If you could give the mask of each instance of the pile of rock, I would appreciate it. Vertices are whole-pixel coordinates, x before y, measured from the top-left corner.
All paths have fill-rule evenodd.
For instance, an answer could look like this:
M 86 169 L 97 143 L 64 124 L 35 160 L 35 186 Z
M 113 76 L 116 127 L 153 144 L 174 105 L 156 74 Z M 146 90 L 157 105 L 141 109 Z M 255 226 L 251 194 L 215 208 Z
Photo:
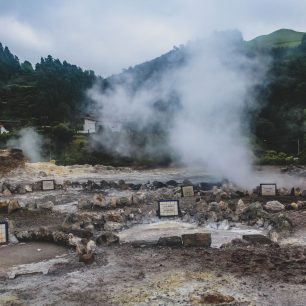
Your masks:
M 68 234 L 61 231 L 51 231 L 46 228 L 42 227 L 36 230 L 34 229 L 26 231 L 18 231 L 20 232 L 15 231 L 15 235 L 19 242 L 39 241 L 52 242 L 67 246 L 69 246 L 69 238 Z
M 19 203 L 16 199 L 10 199 L 8 200 L 0 201 L 0 212 L 6 213 L 10 214 L 17 210 L 19 210 L 21 207 Z
M 279 247 L 279 245 L 266 236 L 258 234 L 250 234 L 246 235 L 243 235 L 241 239 L 239 238 L 234 239 L 230 242 L 222 245 L 221 249 L 225 248 L 238 247 L 243 247 L 251 245 L 260 246 L 268 246 Z

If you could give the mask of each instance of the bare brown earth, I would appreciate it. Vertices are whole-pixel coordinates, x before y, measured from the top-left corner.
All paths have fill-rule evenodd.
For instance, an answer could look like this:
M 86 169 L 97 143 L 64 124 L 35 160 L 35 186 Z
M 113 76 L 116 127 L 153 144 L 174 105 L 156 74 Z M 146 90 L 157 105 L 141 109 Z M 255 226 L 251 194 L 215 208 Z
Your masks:
M 288 305 L 306 306 L 306 247 L 287 245 L 230 245 L 224 248 L 181 248 L 154 246 L 136 247 L 130 244 L 99 246 L 92 266 L 79 262 L 76 254 L 69 249 L 52 244 L 44 244 L 40 242 L 30 243 L 0 248 L 0 305 L 37 305 L 62 305 L 66 306 L 97 305 L 132 306 L 163 305 Z M 14 224 L 14 230 L 19 231 L 48 227 L 49 231 L 58 229 L 67 215 L 56 211 L 30 210 L 22 209 L 9 215 L 2 213 L 1 218 L 7 218 Z M 287 210 L 283 212 L 292 222 L 295 230 L 301 231 L 305 236 L 306 228 L 306 209 L 296 210 Z M 45 193 L 55 196 L 55 206 L 74 200 L 86 195 L 92 197 L 93 193 L 80 194 L 76 192 L 63 189 Z M 58 168 L 50 165 L 46 174 L 52 177 L 52 173 L 58 171 L 61 178 L 77 177 L 80 169 L 68 168 Z M 34 177 L 28 170 L 25 176 L 11 175 L 10 179 L 18 181 L 24 178 L 30 181 L 44 178 L 44 174 L 39 174 L 45 167 L 37 167 Z M 106 173 L 104 178 L 129 178 L 130 170 L 102 169 Z M 24 268 L 34 273 L 21 273 L 14 278 L 8 278 L 6 272 L 11 271 L 12 266 L 25 264 Z M 151 205 L 145 204 L 136 205 L 135 210 L 155 211 L 155 203 Z M 95 175 L 98 179 L 100 170 L 90 168 L 90 173 L 83 167 L 85 177 Z M 8 197 L 26 197 L 34 202 L 39 192 L 23 195 L 13 195 Z M 63 259 L 49 266 L 50 260 L 63 253 L 67 253 Z M 259 197 L 244 197 L 244 202 L 267 201 Z M 291 204 L 296 198 L 276 198 L 284 204 Z M 184 202 L 182 198 L 183 209 L 194 206 L 194 199 Z M 142 180 L 146 177 L 146 173 L 133 172 L 134 177 Z M 148 177 L 158 177 L 159 173 L 150 171 Z M 43 265 L 47 265 L 47 273 L 41 273 Z M 172 168 L 173 176 L 177 173 Z M 71 191 L 72 199 L 68 198 Z
M 280 248 L 262 247 L 218 249 L 210 249 L 192 248 L 188 249 L 159 247 L 149 248 L 137 248 L 127 245 L 99 248 L 94 265 L 88 266 L 76 262 L 72 254 L 69 263 L 61 264 L 53 268 L 48 275 L 35 275 L 0 281 L 1 305 L 213 305 L 305 305 L 306 293 L 306 269 L 305 250 L 297 248 Z M 211 296 L 216 296 L 213 300 L 218 301 L 217 297 L 230 297 L 234 301 L 227 303 L 206 303 L 212 300 Z

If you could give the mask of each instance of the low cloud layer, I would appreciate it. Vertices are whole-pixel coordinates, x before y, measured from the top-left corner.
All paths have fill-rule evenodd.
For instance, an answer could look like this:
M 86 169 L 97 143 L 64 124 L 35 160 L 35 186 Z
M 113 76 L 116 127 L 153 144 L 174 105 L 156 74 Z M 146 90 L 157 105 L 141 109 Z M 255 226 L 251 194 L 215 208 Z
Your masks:
M 104 76 L 119 72 L 123 69 L 153 58 L 172 49 L 173 45 L 183 44 L 190 40 L 205 37 L 215 30 L 238 29 L 242 31 L 245 39 L 250 39 L 258 35 L 266 34 L 280 28 L 290 28 L 302 31 L 306 31 L 306 2 L 302 0 L 278 0 L 261 0 L 257 1 L 249 0 L 171 0 L 167 1 L 157 0 L 153 1 L 131 0 L 104 1 L 96 0 L 83 1 L 79 0 L 29 1 L 13 0 L 2 0 L 0 4 L 0 39 L 3 44 L 7 45 L 23 60 L 27 59 L 35 63 L 43 56 L 51 55 L 78 65 L 85 69 L 91 69 Z

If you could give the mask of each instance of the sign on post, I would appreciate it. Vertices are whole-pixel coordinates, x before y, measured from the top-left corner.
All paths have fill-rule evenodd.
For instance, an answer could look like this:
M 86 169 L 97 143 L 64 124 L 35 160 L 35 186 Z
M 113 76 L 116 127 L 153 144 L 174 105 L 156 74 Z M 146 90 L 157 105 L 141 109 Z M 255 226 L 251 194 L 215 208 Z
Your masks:
M 177 200 L 160 200 L 162 201 L 158 201 L 158 206 L 157 213 L 158 217 L 176 217 L 180 215 L 179 205 L 179 201 Z
M 276 184 L 260 184 L 260 194 L 263 196 L 276 196 L 276 192 L 277 188 L 276 189 Z
M 53 180 L 43 180 L 42 183 L 42 190 L 54 190 L 55 188 L 55 181 Z
M 194 191 L 193 186 L 183 186 L 182 189 L 182 193 L 183 197 L 193 197 L 194 195 Z
M 6 222 L 0 221 L 0 245 L 3 244 L 7 244 L 9 242 L 8 227 L 8 223 Z

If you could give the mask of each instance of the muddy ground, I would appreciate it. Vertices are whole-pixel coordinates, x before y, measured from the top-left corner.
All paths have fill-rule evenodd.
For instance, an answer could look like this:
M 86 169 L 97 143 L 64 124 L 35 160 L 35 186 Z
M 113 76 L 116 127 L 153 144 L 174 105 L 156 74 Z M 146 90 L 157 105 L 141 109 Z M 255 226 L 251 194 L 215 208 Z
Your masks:
M 56 245 L 51 243 L 33 242 L 0 247 L 0 305 L 124 305 L 128 306 L 143 305 L 300 305 L 306 305 L 306 208 L 296 210 L 286 210 L 281 212 L 292 221 L 294 232 L 283 243 L 266 245 L 232 244 L 222 248 L 178 247 L 164 247 L 155 245 L 131 244 L 101 245 L 97 247 L 94 264 L 89 265 L 79 262 L 74 249 Z M 26 205 L 51 199 L 55 205 L 53 210 L 21 209 L 9 215 L 2 212 L 1 217 L 13 223 L 15 232 L 46 227 L 50 230 L 58 230 L 79 199 L 92 197 L 96 192 L 76 189 L 63 189 L 46 192 L 42 191 L 2 196 L 2 200 L 15 198 Z M 127 169 L 80 167 L 59 168 L 50 164 L 45 170 L 41 165 L 31 165 L 25 170 L 17 170 L 4 178 L 8 182 L 28 182 L 48 178 L 60 180 L 68 179 L 84 181 L 93 176 L 95 180 L 110 179 L 117 180 L 123 178 L 127 181 L 137 183 L 158 178 L 162 181 L 175 178 L 179 180 L 184 178 L 184 171 L 175 169 L 142 171 Z M 133 207 L 118 207 L 115 213 L 135 210 L 135 225 L 142 220 L 136 218 L 138 209 L 142 211 L 143 216 L 155 218 L 156 201 L 154 197 L 154 203 L 140 203 Z M 182 208 L 187 211 L 197 204 L 196 199 L 182 199 Z M 266 202 L 265 198 L 252 195 L 241 197 L 245 203 L 257 201 Z M 277 197 L 279 201 L 286 205 L 300 199 L 293 197 Z M 189 179 L 204 180 L 205 176 L 185 172 Z M 87 210 L 89 214 L 106 212 Z M 115 191 L 121 195 L 128 191 Z
M 128 245 L 99 248 L 95 263 L 89 267 L 77 262 L 72 254 L 69 258 L 69 262 L 56 264 L 47 275 L 30 275 L 7 280 L 1 280 L 1 293 L 0 304 L 5 305 L 204 305 L 219 304 L 215 302 L 207 303 L 206 299 L 208 295 L 231 297 L 232 301 L 221 305 L 305 305 L 306 295 L 306 265 L 305 254 L 301 249 L 275 248 L 268 247 L 254 248 L 205 249 L 197 248 L 184 249 L 166 248 L 137 248 Z

